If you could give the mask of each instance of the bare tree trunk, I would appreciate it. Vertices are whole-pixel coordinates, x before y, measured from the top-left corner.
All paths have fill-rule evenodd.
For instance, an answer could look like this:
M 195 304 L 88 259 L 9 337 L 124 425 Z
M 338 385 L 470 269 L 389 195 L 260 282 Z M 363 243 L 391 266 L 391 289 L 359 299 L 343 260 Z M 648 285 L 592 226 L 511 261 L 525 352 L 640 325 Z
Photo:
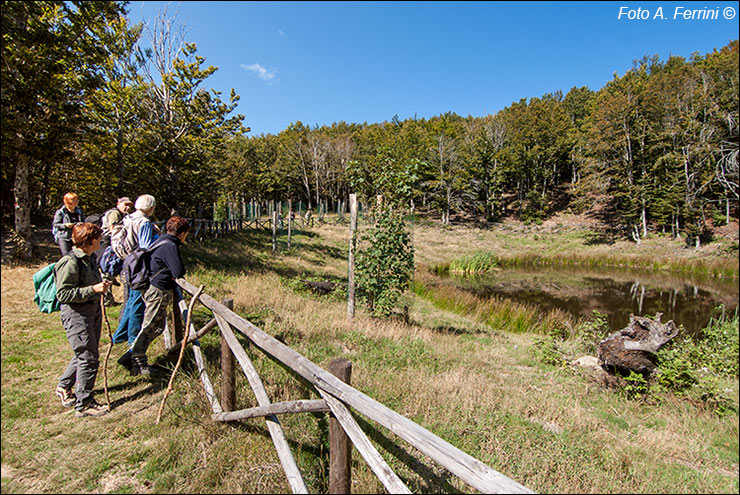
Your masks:
M 25 151 L 26 145 L 25 140 L 22 135 L 16 134 L 15 138 L 16 158 L 16 170 L 14 186 L 15 206 L 15 230 L 19 238 L 20 245 L 18 246 L 20 258 L 25 261 L 31 260 L 33 255 L 33 242 L 31 234 L 30 211 L 29 172 L 29 159 Z M 25 120 L 25 116 L 19 116 L 21 120 Z
M 116 142 L 116 158 L 118 169 L 118 184 L 117 188 L 119 197 L 124 196 L 124 187 L 125 189 L 124 180 L 125 170 L 123 154 L 123 129 L 119 128 L 117 135 Z

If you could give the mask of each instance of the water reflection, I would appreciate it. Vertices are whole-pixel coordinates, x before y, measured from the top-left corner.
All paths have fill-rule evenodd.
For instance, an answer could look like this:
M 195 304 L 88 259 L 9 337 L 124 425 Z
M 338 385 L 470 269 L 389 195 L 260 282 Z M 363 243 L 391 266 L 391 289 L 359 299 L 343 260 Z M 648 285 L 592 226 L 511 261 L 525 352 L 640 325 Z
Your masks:
M 714 309 L 724 303 L 726 313 L 734 313 L 738 305 L 738 280 L 727 281 L 711 279 L 687 279 L 669 275 L 622 271 L 610 273 L 606 270 L 588 270 L 568 268 L 540 267 L 534 268 L 513 268 L 497 269 L 494 273 L 483 276 L 469 277 L 451 276 L 450 280 L 457 286 L 483 298 L 505 298 L 537 307 L 545 311 L 560 309 L 576 317 L 588 318 L 596 310 L 607 315 L 610 329 L 621 329 L 629 323 L 630 314 L 652 316 L 659 312 L 663 313 L 662 321 L 672 320 L 692 334 L 705 327 L 711 317 L 721 314 Z

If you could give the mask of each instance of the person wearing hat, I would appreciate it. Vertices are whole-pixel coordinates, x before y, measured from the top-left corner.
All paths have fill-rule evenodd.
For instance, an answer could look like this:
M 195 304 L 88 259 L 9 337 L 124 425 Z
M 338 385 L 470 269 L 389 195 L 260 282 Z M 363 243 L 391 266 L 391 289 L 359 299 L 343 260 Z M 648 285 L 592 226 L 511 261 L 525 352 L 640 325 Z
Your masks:
M 103 213 L 102 220 L 102 226 L 103 234 L 101 240 L 101 245 L 99 249 L 96 253 L 99 260 L 103 252 L 111 244 L 111 237 L 114 231 L 122 227 L 123 223 L 123 218 L 133 210 L 134 202 L 128 197 L 118 198 L 116 207 L 110 209 Z M 106 293 L 106 305 L 115 305 L 117 304 L 113 298 L 111 291 Z M 115 285 L 120 285 L 116 278 L 103 273 L 103 279 L 111 282 Z M 125 289 L 123 303 L 125 306 L 127 295 Z
M 108 210 L 103 214 L 102 225 L 104 236 L 109 244 L 112 233 L 116 226 L 122 225 L 124 216 L 128 214 L 133 210 L 134 203 L 129 197 L 118 198 L 116 207 Z

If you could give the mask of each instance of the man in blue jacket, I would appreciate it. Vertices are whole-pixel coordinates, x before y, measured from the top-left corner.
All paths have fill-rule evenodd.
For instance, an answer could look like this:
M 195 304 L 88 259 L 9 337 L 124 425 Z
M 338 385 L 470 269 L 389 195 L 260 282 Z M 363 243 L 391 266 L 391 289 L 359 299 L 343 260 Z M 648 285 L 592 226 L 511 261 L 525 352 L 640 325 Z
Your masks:
M 146 353 L 149 345 L 157 336 L 163 332 L 167 315 L 167 310 L 172 301 L 173 291 L 176 286 L 174 279 L 184 277 L 185 271 L 180 255 L 180 248 L 184 242 L 190 230 L 190 226 L 186 219 L 179 216 L 174 216 L 167 221 L 166 228 L 166 234 L 156 241 L 156 245 L 151 252 L 149 258 L 150 285 L 143 297 L 145 309 L 141 330 L 132 347 L 132 358 L 131 375 L 151 375 L 151 369 L 148 365 Z

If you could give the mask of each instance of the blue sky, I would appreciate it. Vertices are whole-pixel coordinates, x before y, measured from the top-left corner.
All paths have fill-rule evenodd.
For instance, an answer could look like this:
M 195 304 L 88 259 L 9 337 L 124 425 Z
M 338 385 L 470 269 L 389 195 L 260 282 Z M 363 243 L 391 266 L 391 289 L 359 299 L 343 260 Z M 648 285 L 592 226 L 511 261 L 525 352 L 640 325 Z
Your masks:
M 186 40 L 195 44 L 208 65 L 218 66 L 218 71 L 206 80 L 206 87 L 221 91 L 225 100 L 233 87 L 241 97 L 237 112 L 245 115 L 244 124 L 252 129 L 250 135 L 277 133 L 298 120 L 308 125 L 329 125 L 334 122 L 372 123 L 390 120 L 394 116 L 427 118 L 450 111 L 462 116 L 494 114 L 519 99 L 540 96 L 549 92 L 585 86 L 597 91 L 617 73 L 623 75 L 641 56 L 656 54 L 664 61 L 670 54 L 688 57 L 695 52 L 703 54 L 738 38 L 738 2 L 283 2 L 189 1 L 181 2 L 131 2 L 128 7 L 131 21 L 151 20 L 166 5 L 169 15 L 188 28 Z M 676 6 L 696 11 L 696 19 L 674 18 Z M 640 14 L 648 19 L 628 19 Z M 710 18 L 716 10 L 718 19 Z

